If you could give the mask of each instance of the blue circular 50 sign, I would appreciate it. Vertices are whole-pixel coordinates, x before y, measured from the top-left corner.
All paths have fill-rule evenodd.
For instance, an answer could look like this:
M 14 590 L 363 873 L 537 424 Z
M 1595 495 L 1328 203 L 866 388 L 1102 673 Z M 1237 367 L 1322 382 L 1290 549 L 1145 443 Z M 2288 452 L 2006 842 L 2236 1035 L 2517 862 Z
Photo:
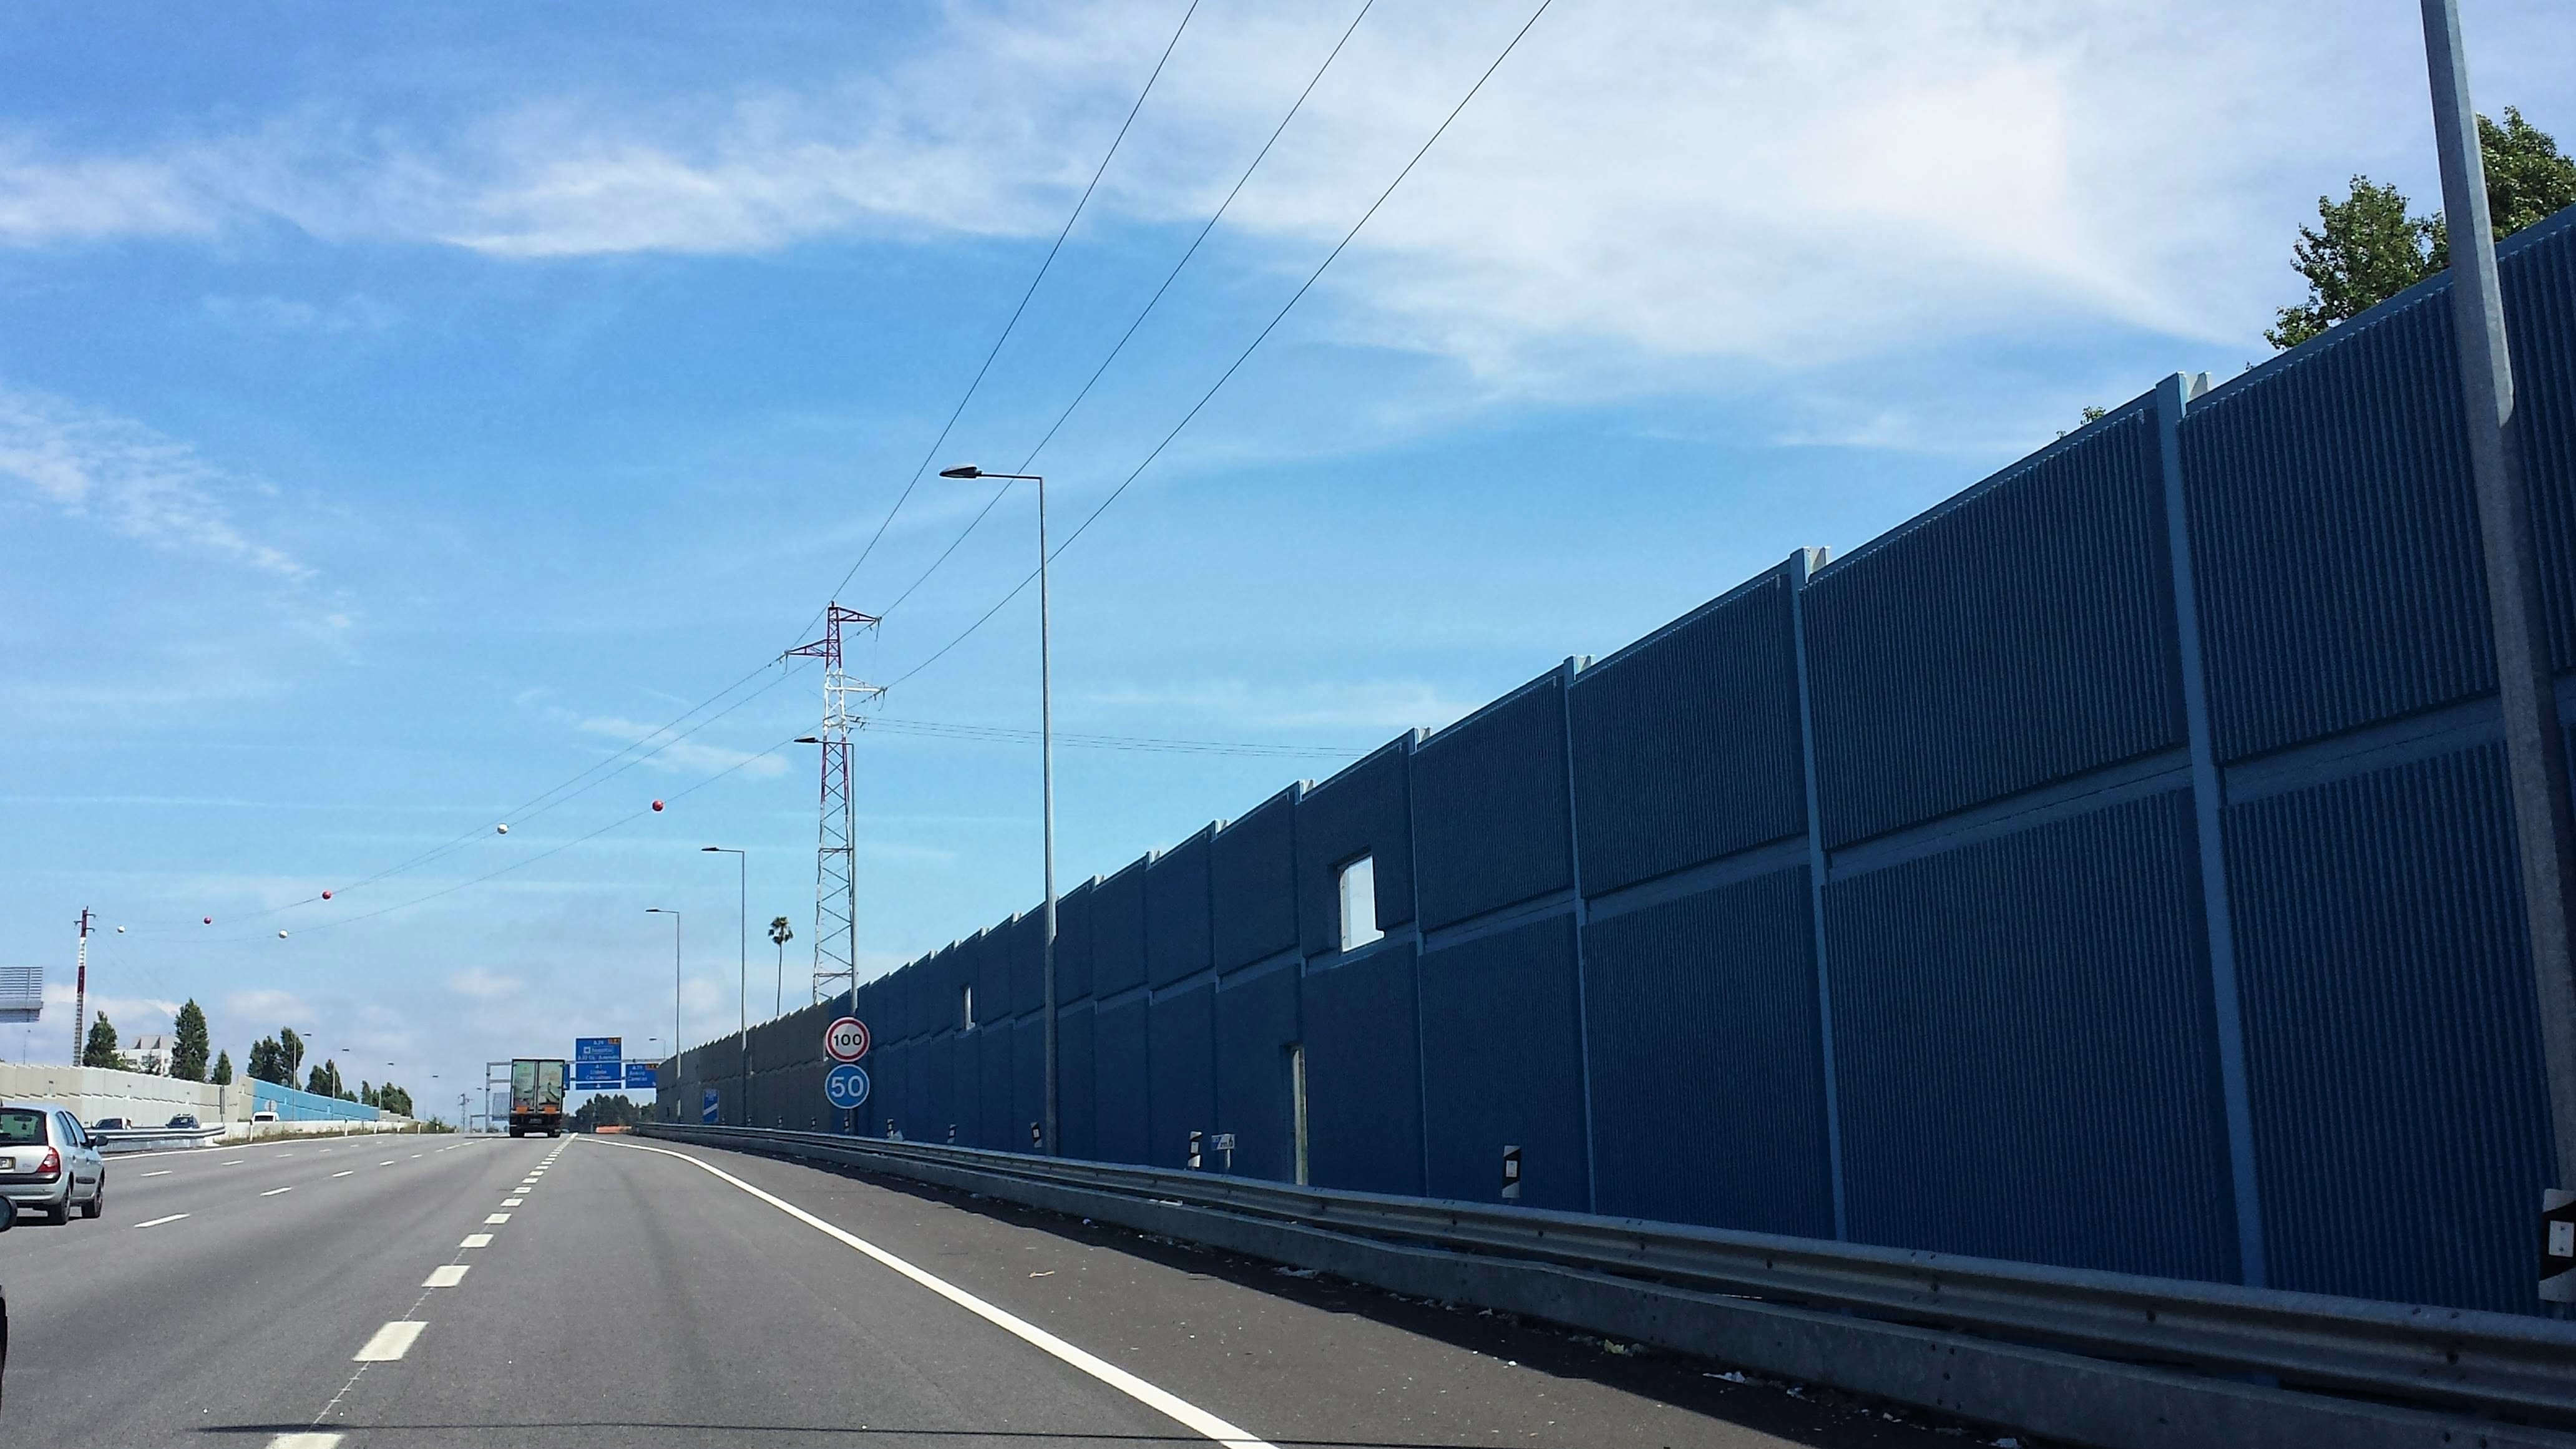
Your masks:
M 869 1096 L 870 1082 L 865 1070 L 855 1064 L 843 1063 L 833 1067 L 827 1075 L 824 1085 L 828 1102 L 836 1109 L 851 1110 L 861 1106 Z

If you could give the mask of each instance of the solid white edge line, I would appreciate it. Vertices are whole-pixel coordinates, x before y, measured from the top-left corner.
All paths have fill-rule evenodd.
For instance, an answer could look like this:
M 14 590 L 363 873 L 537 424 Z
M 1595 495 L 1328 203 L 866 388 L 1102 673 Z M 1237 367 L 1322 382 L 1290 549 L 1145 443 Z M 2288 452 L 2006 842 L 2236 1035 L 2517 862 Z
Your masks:
M 616 1145 L 672 1157 L 692 1164 L 865 1255 L 992 1324 L 1084 1372 L 1227 1449 L 1276 1449 L 1270 1443 L 976 1296 L 807 1211 L 696 1157 L 666 1149 L 621 1142 Z
M 353 1362 L 388 1362 L 402 1359 L 427 1324 L 421 1320 L 395 1320 L 387 1323 L 374 1333 L 353 1357 Z
M 177 1213 L 137 1223 L 132 1226 L 138 1229 L 150 1228 L 181 1220 L 191 1216 L 187 1213 Z

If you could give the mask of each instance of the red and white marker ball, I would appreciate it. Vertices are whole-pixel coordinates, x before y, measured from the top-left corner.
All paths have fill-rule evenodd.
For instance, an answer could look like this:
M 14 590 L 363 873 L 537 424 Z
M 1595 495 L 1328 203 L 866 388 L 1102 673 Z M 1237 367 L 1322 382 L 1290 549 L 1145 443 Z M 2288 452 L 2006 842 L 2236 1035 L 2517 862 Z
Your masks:
M 665 808 L 665 801 L 658 799 L 651 801 L 651 809 L 655 812 L 662 812 Z
M 212 921 L 211 915 L 203 918 L 203 924 L 211 925 Z
M 321 899 L 328 901 L 333 898 L 333 891 L 326 889 L 321 892 Z

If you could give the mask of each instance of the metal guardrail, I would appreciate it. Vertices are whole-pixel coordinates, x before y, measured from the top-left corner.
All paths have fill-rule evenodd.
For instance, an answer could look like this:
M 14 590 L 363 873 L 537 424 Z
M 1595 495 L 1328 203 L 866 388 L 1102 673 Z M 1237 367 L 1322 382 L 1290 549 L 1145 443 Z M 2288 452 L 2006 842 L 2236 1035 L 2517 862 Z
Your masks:
M 220 1125 L 193 1129 L 175 1128 L 146 1128 L 93 1131 L 89 1134 L 106 1154 L 161 1148 L 210 1145 L 223 1135 L 226 1129 Z
M 1579 1273 L 1591 1277 L 1779 1307 L 2232 1381 L 2224 1389 L 2265 1385 L 2559 1428 L 2576 1428 L 2576 1322 L 2111 1273 L 1572 1213 L 1313 1188 L 1211 1174 L 1054 1159 L 1011 1153 L 783 1130 L 650 1124 L 648 1135 L 765 1153 L 830 1157 L 864 1166 L 937 1168 L 940 1174 L 1108 1196 L 1263 1221 L 1310 1232 Z

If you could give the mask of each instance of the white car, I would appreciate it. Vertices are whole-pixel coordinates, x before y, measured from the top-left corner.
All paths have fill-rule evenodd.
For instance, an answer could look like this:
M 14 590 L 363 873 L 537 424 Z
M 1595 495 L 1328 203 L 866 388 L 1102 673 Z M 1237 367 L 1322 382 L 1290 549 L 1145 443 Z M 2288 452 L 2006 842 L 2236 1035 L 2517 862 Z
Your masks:
M 0 1106 L 0 1192 L 20 1209 L 40 1212 L 57 1225 L 66 1221 L 76 1205 L 84 1218 L 96 1219 L 104 1212 L 105 1162 L 88 1134 L 67 1110 L 44 1106 Z

